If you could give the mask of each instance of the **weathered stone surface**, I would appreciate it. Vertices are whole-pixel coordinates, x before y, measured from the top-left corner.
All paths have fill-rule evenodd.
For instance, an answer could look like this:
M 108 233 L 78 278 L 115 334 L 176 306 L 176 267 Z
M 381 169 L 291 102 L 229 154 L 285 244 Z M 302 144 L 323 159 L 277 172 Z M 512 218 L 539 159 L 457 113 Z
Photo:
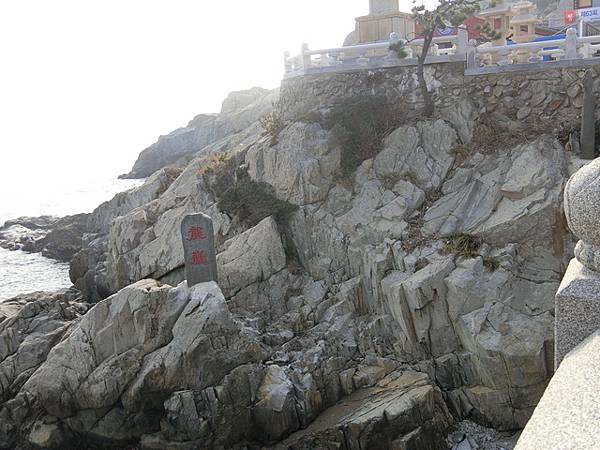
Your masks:
M 600 283 L 597 273 L 592 271 L 581 264 L 577 259 L 573 259 L 569 266 L 556 295 L 556 318 L 555 328 L 556 332 L 555 367 L 559 367 L 564 357 L 594 332 L 600 328 L 600 299 L 599 295 Z
M 448 412 L 439 391 L 430 385 L 424 375 L 413 372 L 393 373 L 376 387 L 358 391 L 337 405 L 327 410 L 305 430 L 300 431 L 273 448 L 280 449 L 308 449 L 399 448 L 446 449 L 445 439 L 440 438 L 445 435 L 450 421 Z M 420 420 L 415 417 L 415 412 L 419 410 Z
M 174 169 L 164 169 L 158 171 L 148 178 L 142 185 L 128 191 L 119 193 L 109 201 L 102 204 L 88 215 L 84 229 L 85 233 L 80 240 L 80 250 L 71 258 L 70 271 L 70 277 L 75 286 L 80 290 L 89 301 L 94 302 L 107 297 L 113 293 L 106 265 L 106 255 L 108 244 L 108 234 L 114 220 L 119 217 L 126 215 L 135 209 L 143 206 L 157 199 L 175 180 L 180 175 L 181 171 Z
M 581 137 L 580 141 L 582 153 L 582 157 L 589 160 L 595 158 L 597 154 L 595 138 L 596 134 L 596 122 L 595 118 L 596 100 L 593 90 L 594 80 L 594 75 L 592 71 L 588 70 L 585 75 L 583 81 L 583 101 L 581 131 Z
M 186 127 L 178 129 L 164 136 L 160 136 L 157 142 L 141 152 L 130 173 L 124 176 L 128 178 L 144 178 L 150 176 L 158 169 L 179 163 L 177 162 L 186 156 L 197 152 L 215 140 L 215 127 L 216 115 L 206 115 L 202 114 L 195 117 Z
M 286 264 L 286 257 L 274 218 L 269 217 L 261 222 L 255 227 L 224 243 L 224 251 L 218 255 L 217 260 L 221 280 L 220 285 L 228 297 L 243 288 L 255 283 L 267 280 L 273 275 L 285 268 Z
M 145 178 L 162 168 L 170 166 L 185 167 L 193 155 L 203 151 L 210 154 L 209 146 L 226 138 L 231 137 L 254 125 L 260 118 L 271 111 L 273 102 L 278 98 L 278 92 L 259 88 L 253 88 L 249 90 L 231 93 L 223 103 L 220 114 L 202 114 L 195 117 L 186 127 L 178 129 L 165 136 L 161 136 L 156 143 L 141 152 L 130 173 L 123 177 L 130 178 Z M 237 138 L 243 140 L 243 135 Z
M 404 177 L 426 191 L 438 188 L 445 178 L 454 160 L 453 156 L 450 151 L 457 145 L 457 134 L 445 121 L 439 120 L 432 122 L 420 122 L 414 127 L 402 127 L 393 132 L 386 140 L 384 150 L 374 159 L 374 171 L 379 178 L 389 176 Z
M 86 228 L 87 213 L 60 218 L 45 216 L 36 218 L 24 217 L 6 222 L 0 229 L 0 247 L 10 250 L 21 250 L 32 253 L 42 253 L 42 255 L 59 261 L 68 262 L 82 247 L 81 240 Z
M 598 219 L 595 212 L 600 204 L 600 159 L 597 159 L 583 167 L 572 176 L 565 188 L 565 214 L 569 227 L 574 234 L 581 239 L 575 251 L 576 258 L 585 266 L 592 270 L 600 272 L 600 233 L 598 229 Z
M 597 419 L 600 414 L 600 408 L 597 400 L 600 387 L 600 381 L 597 375 L 599 369 L 600 339 L 600 333 L 594 333 L 569 353 L 562 361 L 520 438 L 515 449 L 520 450 L 531 450 L 543 448 L 556 448 L 593 449 L 597 447 L 598 441 Z
M 541 138 L 529 144 L 517 147 L 507 155 L 481 157 L 471 169 L 457 171 L 454 178 L 448 181 L 441 191 L 445 194 L 425 214 L 424 233 L 431 235 L 448 235 L 456 233 L 483 234 L 488 242 L 501 245 L 509 242 L 546 239 L 551 235 L 556 219 L 556 210 L 560 208 L 562 190 L 566 173 L 566 164 L 562 146 L 556 141 L 546 138 Z
M 160 287 L 155 281 L 142 281 L 95 306 L 76 326 L 65 339 L 53 348 L 42 365 L 24 385 L 14 401 L 18 402 L 24 398 L 32 399 L 46 415 L 60 421 L 66 432 L 72 434 L 73 430 L 103 439 L 126 439 L 143 429 L 152 426 L 152 404 L 161 404 L 164 393 L 187 388 L 199 389 L 213 384 L 230 370 L 251 361 L 260 361 L 265 356 L 255 334 L 249 332 L 229 314 L 223 297 L 215 284 L 202 284 L 188 291 L 184 284 L 175 290 L 168 286 Z M 129 410 L 141 412 L 137 425 L 125 419 Z M 39 438 L 34 425 L 32 439 Z M 104 418 L 91 420 L 90 413 Z M 27 346 L 25 342 L 18 347 L 25 352 Z
M 573 243 L 562 215 L 561 193 L 567 176 L 580 163 L 552 137 L 544 135 L 520 145 L 500 141 L 495 149 L 483 143 L 477 115 L 484 114 L 515 134 L 528 127 L 567 123 L 572 104 L 553 110 L 555 102 L 563 102 L 569 72 L 552 71 L 541 79 L 521 74 L 483 78 L 487 93 L 475 83 L 465 84 L 461 71 L 446 65 L 426 68 L 437 98 L 438 117 L 410 122 L 389 134 L 378 155 L 363 162 L 350 179 L 336 177 L 341 150 L 329 144 L 329 133 L 321 125 L 296 122 L 298 112 L 317 111 L 325 117 L 330 106 L 346 96 L 377 92 L 407 104 L 407 113 L 421 106 L 411 70 L 304 77 L 285 87 L 282 102 L 289 122 L 274 141 L 255 124 L 211 144 L 181 172 L 168 179 L 156 173 L 141 192 L 125 194 L 96 215 L 73 272 L 104 296 L 126 288 L 98 305 L 66 333 L 35 373 L 24 372 L 0 410 L 0 434 L 13 441 L 19 437 L 38 442 L 71 438 L 76 429 L 85 446 L 93 438 L 118 446 L 126 442 L 157 449 L 187 449 L 252 447 L 315 448 L 444 448 L 448 423 L 466 418 L 501 430 L 522 428 L 531 414 L 552 372 L 553 299 Z M 220 287 L 170 288 L 184 279 L 180 227 L 184 215 L 201 210 L 214 218 L 215 242 L 219 255 Z M 233 212 L 219 212 L 219 194 L 229 187 L 242 164 L 254 180 L 271 184 L 276 195 L 299 206 L 286 217 L 268 217 L 251 228 Z M 253 109 L 253 96 L 233 96 L 225 111 Z M 518 108 L 539 100 L 521 125 L 510 118 Z M 476 246 L 466 249 L 454 243 L 454 233 L 467 233 Z M 73 362 L 66 357 L 76 350 L 84 355 Z M 145 277 L 157 279 L 131 286 Z
M 315 123 L 311 124 L 295 123 L 279 134 L 276 145 L 272 146 L 269 139 L 263 140 L 249 150 L 246 157 L 250 175 L 254 179 L 266 182 L 274 187 L 278 197 L 298 205 L 305 205 L 324 200 L 332 184 L 334 175 L 340 164 L 340 149 L 332 147 L 329 137 L 329 132 L 323 130 L 319 124 Z

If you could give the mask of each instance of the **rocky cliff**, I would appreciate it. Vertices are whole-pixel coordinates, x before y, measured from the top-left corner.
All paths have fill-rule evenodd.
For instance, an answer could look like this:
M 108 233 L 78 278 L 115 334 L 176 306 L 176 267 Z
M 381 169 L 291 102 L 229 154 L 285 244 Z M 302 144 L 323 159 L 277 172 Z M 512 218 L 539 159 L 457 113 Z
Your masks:
M 82 250 L 72 261 L 71 274 L 76 286 L 97 304 L 87 312 L 74 299 L 47 296 L 25 305 L 15 304 L 0 325 L 0 447 L 35 445 L 59 448 L 69 442 L 163 449 L 231 448 L 348 449 L 447 449 L 446 436 L 455 424 L 467 418 L 502 431 L 524 427 L 551 376 L 553 356 L 553 298 L 573 246 L 562 212 L 562 191 L 569 174 L 582 164 L 559 133 L 514 133 L 520 123 L 515 115 L 491 124 L 478 98 L 458 93 L 453 103 L 441 98 L 437 117 L 424 120 L 402 108 L 382 124 L 334 98 L 341 75 L 320 82 L 321 95 L 307 101 L 293 93 L 302 87 L 286 86 L 266 134 L 257 127 L 246 139 L 197 156 L 182 169 L 160 169 L 141 186 L 104 204 L 89 217 Z M 186 213 L 203 211 L 213 217 L 221 284 L 208 283 L 189 289 L 184 281 L 180 223 Z M 364 127 L 382 132 L 357 146 Z M 383 96 L 397 104 L 404 96 L 398 89 Z M 34 341 L 49 342 L 35 348 L 36 358 L 29 357 Z
M 278 96 L 278 92 L 255 87 L 246 91 L 232 92 L 223 103 L 220 114 L 200 114 L 190 121 L 186 127 L 178 129 L 165 136 L 161 136 L 156 143 L 141 152 L 130 173 L 122 176 L 124 178 L 145 178 L 162 168 L 171 166 L 184 167 L 197 153 L 208 153 L 219 149 L 232 147 L 256 137 L 260 132 L 260 128 L 257 124 L 258 120 L 270 112 Z

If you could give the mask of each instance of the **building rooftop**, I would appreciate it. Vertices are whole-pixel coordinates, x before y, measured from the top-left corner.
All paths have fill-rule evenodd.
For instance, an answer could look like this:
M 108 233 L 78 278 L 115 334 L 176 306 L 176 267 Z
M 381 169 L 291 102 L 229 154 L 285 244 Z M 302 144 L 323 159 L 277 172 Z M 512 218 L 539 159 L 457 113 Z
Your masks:
M 483 16 L 496 15 L 506 13 L 510 11 L 511 9 L 511 4 L 502 4 L 497 6 L 480 11 L 477 14 L 477 16 Z
M 516 24 L 529 23 L 538 22 L 539 20 L 536 14 L 524 14 L 520 15 L 517 15 L 512 17 L 511 22 L 511 24 Z

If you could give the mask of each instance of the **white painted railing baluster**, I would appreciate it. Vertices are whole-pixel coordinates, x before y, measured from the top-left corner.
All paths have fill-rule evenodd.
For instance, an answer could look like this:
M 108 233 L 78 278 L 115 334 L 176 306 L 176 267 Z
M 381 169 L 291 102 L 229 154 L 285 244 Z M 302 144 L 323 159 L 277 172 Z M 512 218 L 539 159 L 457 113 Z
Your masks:
M 291 59 L 291 56 L 289 51 L 286 51 L 284 54 L 284 62 L 285 72 L 286 74 L 291 72 L 293 71 L 293 67 Z
M 575 59 L 578 57 L 577 52 L 577 31 L 573 28 L 569 28 L 566 33 L 565 48 L 565 59 Z
M 309 69 L 311 66 L 311 55 L 308 53 L 309 49 L 308 44 L 304 43 L 303 42 L 301 49 L 301 55 L 303 70 Z
M 477 53 L 477 42 L 473 39 L 468 42 L 467 51 L 467 69 L 474 69 L 479 67 L 479 61 Z
M 468 36 L 468 31 L 463 28 L 459 28 L 455 45 L 455 55 L 467 55 L 467 50 L 469 41 Z

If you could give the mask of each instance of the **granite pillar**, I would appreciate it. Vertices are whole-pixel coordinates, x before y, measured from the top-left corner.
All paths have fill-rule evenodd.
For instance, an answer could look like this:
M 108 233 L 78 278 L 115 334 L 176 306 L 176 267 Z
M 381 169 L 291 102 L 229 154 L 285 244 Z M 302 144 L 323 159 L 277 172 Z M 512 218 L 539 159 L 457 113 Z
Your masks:
M 565 214 L 571 231 L 580 239 L 575 250 L 575 259 L 572 260 L 556 295 L 555 334 L 555 365 L 557 369 L 563 358 L 574 348 L 594 332 L 600 329 L 600 214 L 600 157 L 576 172 L 565 186 Z

